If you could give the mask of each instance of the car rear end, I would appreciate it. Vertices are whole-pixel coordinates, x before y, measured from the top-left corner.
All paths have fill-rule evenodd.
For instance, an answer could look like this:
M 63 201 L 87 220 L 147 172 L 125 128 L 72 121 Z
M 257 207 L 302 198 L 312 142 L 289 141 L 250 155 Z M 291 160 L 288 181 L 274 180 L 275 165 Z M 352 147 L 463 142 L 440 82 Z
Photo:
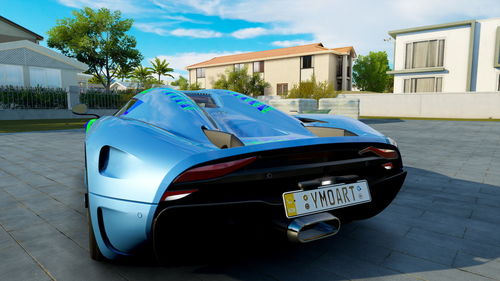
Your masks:
M 169 186 L 159 202 L 153 221 L 153 238 L 156 244 L 170 243 L 169 238 L 173 229 L 195 232 L 197 236 L 207 234 L 210 225 L 217 225 L 229 222 L 250 228 L 271 226 L 292 241 L 307 242 L 333 235 L 340 229 L 340 223 L 372 217 L 388 206 L 400 189 L 406 176 L 399 151 L 395 145 L 377 142 L 346 142 L 287 147 L 236 155 L 198 164 L 184 171 Z

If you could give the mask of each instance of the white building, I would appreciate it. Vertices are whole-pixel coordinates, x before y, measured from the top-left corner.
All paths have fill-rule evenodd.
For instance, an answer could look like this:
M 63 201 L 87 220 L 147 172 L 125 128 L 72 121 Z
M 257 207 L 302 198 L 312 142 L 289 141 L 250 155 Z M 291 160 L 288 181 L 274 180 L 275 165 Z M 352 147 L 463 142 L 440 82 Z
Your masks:
M 66 88 L 70 86 L 77 86 L 84 80 L 85 76 L 77 76 L 82 72 L 88 69 L 87 65 L 76 60 L 63 55 L 50 49 L 39 45 L 38 42 L 44 39 L 43 37 L 1 16 L 0 17 L 0 86 L 8 86 L 31 87 L 39 86 L 43 87 Z
M 480 20 L 471 20 L 434 25 L 390 31 L 389 34 L 395 39 L 394 60 L 394 70 L 387 73 L 394 74 L 394 93 L 431 92 L 485 92 L 500 91 L 500 18 Z
M 270 85 L 264 90 L 264 95 L 286 95 L 293 86 L 311 79 L 313 75 L 318 82 L 327 82 L 333 85 L 336 90 L 350 91 L 352 87 L 352 67 L 356 54 L 353 47 L 329 48 L 324 47 L 322 43 L 316 43 L 305 45 L 260 51 L 217 57 L 191 65 L 186 68 L 189 72 L 189 83 L 198 83 L 201 88 L 212 88 L 215 81 L 228 70 L 237 69 L 247 67 L 247 74 L 252 75 L 257 73 Z

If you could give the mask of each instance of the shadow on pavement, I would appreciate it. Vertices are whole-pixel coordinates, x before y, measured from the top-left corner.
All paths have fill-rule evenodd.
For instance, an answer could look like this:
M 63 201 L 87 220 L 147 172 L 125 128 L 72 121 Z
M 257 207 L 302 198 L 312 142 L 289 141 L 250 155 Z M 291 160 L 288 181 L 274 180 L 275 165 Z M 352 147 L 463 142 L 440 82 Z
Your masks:
M 384 212 L 373 218 L 344 225 L 337 236 L 306 244 L 291 244 L 275 237 L 268 239 L 266 231 L 257 229 L 250 230 L 230 228 L 208 236 L 201 229 L 197 240 L 185 239 L 170 241 L 162 252 L 167 259 L 160 262 L 150 259 L 122 261 L 118 264 L 136 267 L 147 267 L 174 270 L 189 270 L 193 273 L 205 276 L 228 276 L 240 280 L 305 280 L 332 280 L 379 277 L 384 279 L 394 275 L 409 273 L 425 279 L 436 279 L 438 275 L 453 279 L 473 280 L 479 278 L 477 274 L 496 279 L 500 270 L 500 263 L 494 261 L 492 265 L 485 265 L 490 261 L 500 257 L 500 227 L 497 220 L 500 215 L 500 187 L 457 179 L 433 172 L 416 168 L 408 167 L 408 177 L 400 193 L 395 200 Z

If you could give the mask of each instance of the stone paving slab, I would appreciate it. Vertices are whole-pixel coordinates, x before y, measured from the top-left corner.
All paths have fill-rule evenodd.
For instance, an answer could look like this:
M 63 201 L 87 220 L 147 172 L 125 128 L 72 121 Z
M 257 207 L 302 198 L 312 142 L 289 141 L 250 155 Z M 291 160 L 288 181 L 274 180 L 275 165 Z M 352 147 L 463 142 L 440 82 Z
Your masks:
M 391 206 L 375 218 L 344 225 L 338 235 L 318 242 L 298 246 L 261 244 L 244 241 L 239 249 L 228 249 L 234 246 L 218 245 L 222 258 L 194 252 L 195 261 L 183 261 L 173 264 L 165 264 L 150 260 L 130 260 L 117 263 L 97 263 L 88 258 L 88 241 L 85 211 L 83 204 L 83 130 L 0 134 L 0 280 L 268 280 L 500 280 L 500 122 L 392 120 L 363 120 L 369 125 L 398 141 L 409 174 L 401 191 Z

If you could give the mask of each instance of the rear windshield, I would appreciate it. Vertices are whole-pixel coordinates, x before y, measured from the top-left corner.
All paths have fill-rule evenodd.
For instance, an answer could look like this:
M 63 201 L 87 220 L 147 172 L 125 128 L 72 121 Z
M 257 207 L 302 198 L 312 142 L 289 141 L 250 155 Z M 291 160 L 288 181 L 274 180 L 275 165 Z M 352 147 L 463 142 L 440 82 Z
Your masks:
M 215 108 L 219 107 L 217 105 L 210 95 L 198 93 L 184 93 L 188 96 L 200 107 L 205 108 Z

